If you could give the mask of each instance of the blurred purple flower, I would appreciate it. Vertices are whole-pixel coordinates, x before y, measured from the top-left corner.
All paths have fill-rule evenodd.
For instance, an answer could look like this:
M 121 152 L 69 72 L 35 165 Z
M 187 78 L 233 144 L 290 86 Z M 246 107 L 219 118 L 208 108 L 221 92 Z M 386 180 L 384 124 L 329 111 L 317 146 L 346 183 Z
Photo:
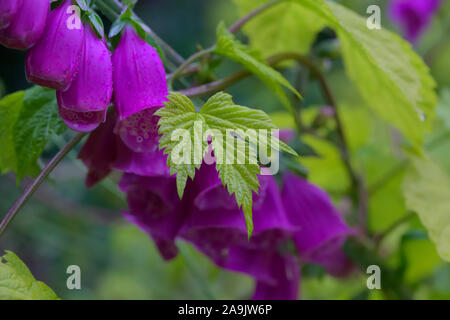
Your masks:
M 295 130 L 287 129 L 283 129 L 279 131 L 279 139 L 284 142 L 289 144 L 291 142 L 296 138 L 296 134 Z
M 126 26 L 122 33 L 120 41 L 113 55 L 113 66 L 114 98 L 119 114 L 121 120 L 148 108 L 157 107 L 162 107 L 168 94 L 165 72 L 162 62 L 156 50 L 142 39 L 131 26 Z
M 435 13 L 438 9 L 441 3 L 441 0 L 392 0 L 389 5 L 389 14 L 392 20 L 393 21 L 402 28 L 404 34 L 407 40 L 413 43 L 416 43 L 429 26 Z
M 321 265 L 325 267 L 329 273 L 335 276 L 346 276 L 352 271 L 353 266 L 342 250 L 343 245 L 348 236 L 352 235 L 356 232 L 347 226 L 336 209 L 333 205 L 330 198 L 323 190 L 301 178 L 291 173 L 287 173 L 284 178 L 284 182 L 282 192 L 282 197 L 285 208 L 289 218 L 294 225 L 301 229 L 293 235 L 293 240 L 300 255 L 304 261 Z
M 20 0 L 2 0 L 0 3 L 0 29 L 3 29 L 9 26 L 16 14 L 20 6 L 22 1 Z
M 3 10 L 1 20 L 0 24 L 4 24 L 0 29 L 0 43 L 6 47 L 21 50 L 29 49 L 31 47 L 41 38 L 45 27 L 50 5 L 50 0 L 2 0 L 2 2 L 0 10 Z M 14 3 L 18 6 L 16 14 L 9 14 L 14 11 Z M 5 6 L 11 3 L 10 12 Z M 6 23 L 8 26 L 5 28 Z
M 347 237 L 353 234 L 353 230 L 346 225 L 324 191 L 293 174 L 285 175 L 283 191 L 281 195 L 273 176 L 260 176 L 260 190 L 258 195 L 254 195 L 253 217 L 254 221 L 254 233 L 249 241 L 243 212 L 237 207 L 234 197 L 230 195 L 219 179 L 214 165 L 203 164 L 196 174 L 194 181 L 189 181 L 182 201 L 177 198 L 175 177 L 169 176 L 167 171 L 147 177 L 126 174 L 120 183 L 122 191 L 127 192 L 129 207 L 126 217 L 148 233 L 154 238 L 163 256 L 167 259 L 176 256 L 176 249 L 174 241 L 177 237 L 189 242 L 221 268 L 250 275 L 256 280 L 255 299 L 296 299 L 298 291 L 300 266 L 299 261 L 293 254 L 286 252 L 288 242 L 293 240 L 302 261 L 323 265 L 331 275 L 344 276 L 353 270 L 353 266 L 342 250 L 342 246 Z
M 58 90 L 66 90 L 78 71 L 82 46 L 83 42 L 84 27 L 82 24 L 79 29 L 75 28 L 71 29 L 67 27 L 67 21 L 72 15 L 66 11 L 72 4 L 72 0 L 65 0 L 62 4 L 50 12 L 44 33 L 42 37 L 36 45 L 28 52 L 26 60 L 26 71 L 28 80 L 36 84 Z
M 68 89 L 64 91 L 58 90 L 56 94 L 59 106 L 62 111 L 61 114 L 65 116 L 69 110 L 74 114 L 78 115 L 74 122 L 65 122 L 69 127 L 78 131 L 90 131 L 94 129 L 104 120 L 104 115 L 111 101 L 112 91 L 112 65 L 110 55 L 104 39 L 100 39 L 87 22 L 86 24 L 83 45 L 78 73 Z M 78 120 L 83 119 L 83 114 L 89 114 L 93 115 L 88 123 Z M 63 120 L 73 120 L 66 117 Z M 100 120 L 100 122 L 95 121 Z

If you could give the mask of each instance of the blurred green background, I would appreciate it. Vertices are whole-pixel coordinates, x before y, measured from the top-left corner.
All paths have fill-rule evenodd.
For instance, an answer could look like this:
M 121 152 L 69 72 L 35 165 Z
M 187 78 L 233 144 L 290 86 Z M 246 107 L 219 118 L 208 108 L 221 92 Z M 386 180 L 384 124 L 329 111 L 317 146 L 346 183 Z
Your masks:
M 74 150 L 56 170 L 12 223 L 0 241 L 0 251 L 12 250 L 27 264 L 37 279 L 45 282 L 63 299 L 234 299 L 251 297 L 254 282 L 249 277 L 221 270 L 186 244 L 180 243 L 181 255 L 168 264 L 161 259 L 149 237 L 122 218 L 121 211 L 127 207 L 123 196 L 116 187 L 117 174 L 89 191 L 84 186 L 85 171 Z M 342 110 L 346 133 L 349 138 L 352 154 L 359 169 L 363 171 L 369 184 L 374 186 L 370 196 L 369 226 L 372 232 L 383 232 L 400 218 L 407 215 L 401 190 L 403 172 L 395 132 L 369 110 L 361 107 L 362 101 L 345 75 L 341 60 L 335 59 L 330 62 L 327 76 Z M 229 25 L 237 19 L 237 10 L 230 0 L 140 0 L 135 10 L 150 27 L 185 57 L 195 52 L 198 45 L 206 47 L 214 42 L 216 25 L 223 20 Z M 401 277 L 413 299 L 450 299 L 450 266 L 439 258 L 418 218 L 414 218 L 390 234 L 382 243 L 381 253 L 388 267 L 403 270 Z M 429 153 L 450 174 L 450 139 L 435 140 L 450 131 L 450 24 L 450 4 L 445 0 L 445 5 L 416 49 L 424 57 L 438 83 L 440 101 L 435 130 L 429 138 Z M 345 299 L 360 298 L 383 299 L 382 292 L 366 290 L 366 274 L 358 273 L 347 279 L 334 279 L 315 266 L 305 266 L 301 286 L 301 297 L 305 299 Z M 306 135 L 304 139 L 321 157 L 305 157 L 303 163 L 310 171 L 310 179 L 324 188 L 331 194 L 344 214 L 346 204 L 341 195 L 348 185 L 343 167 L 335 147 L 329 141 Z M 249 78 L 230 88 L 235 100 L 242 105 L 264 108 L 281 127 L 292 127 L 292 122 L 284 113 L 277 99 L 257 80 Z M 0 47 L 0 96 L 29 87 L 24 75 L 24 54 Z M 29 180 L 16 187 L 14 175 L 0 176 L 0 211 L 2 216 L 20 195 Z M 319 90 L 314 82 L 307 81 L 302 88 L 305 109 L 304 120 L 312 119 L 323 102 Z M 386 1 L 364 0 L 341 1 L 363 16 L 369 4 L 379 4 L 383 9 L 382 26 L 395 30 L 386 17 Z M 79 265 L 82 273 L 82 290 L 68 290 L 66 286 L 66 268 L 70 265 Z M 42 161 L 47 161 L 67 139 L 68 135 L 54 140 L 47 148 Z M 226 63 L 217 70 L 217 76 L 226 75 L 238 68 L 234 64 Z M 284 74 L 290 81 L 297 81 L 289 71 Z

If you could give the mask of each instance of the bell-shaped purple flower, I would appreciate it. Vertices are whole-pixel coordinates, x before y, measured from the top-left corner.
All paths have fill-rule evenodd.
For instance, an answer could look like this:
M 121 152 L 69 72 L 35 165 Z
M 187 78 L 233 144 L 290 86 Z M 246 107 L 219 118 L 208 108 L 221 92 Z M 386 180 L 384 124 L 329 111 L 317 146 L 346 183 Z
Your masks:
M 345 255 L 342 250 L 342 246 L 348 236 L 352 235 L 356 232 L 348 227 L 326 193 L 318 187 L 291 173 L 287 173 L 284 178 L 284 182 L 282 192 L 282 199 L 289 218 L 292 223 L 299 228 L 299 231 L 294 233 L 293 239 L 301 258 L 305 261 L 322 265 L 326 268 L 329 273 L 336 276 L 344 276 L 351 271 L 352 265 Z
M 159 150 L 158 142 L 160 137 L 158 130 L 158 125 L 159 117 L 153 114 L 160 108 L 158 107 L 152 107 L 136 113 L 123 120 L 118 121 L 115 131 L 129 148 L 136 152 L 154 152 Z
M 2 0 L 0 3 L 0 29 L 3 29 L 9 26 L 17 12 L 19 7 L 20 7 L 22 1 L 20 0 Z
M 122 33 L 120 41 L 113 55 L 113 69 L 114 99 L 116 107 L 118 108 L 120 119 L 124 119 L 145 109 L 155 107 L 162 107 L 167 99 L 168 92 L 164 68 L 161 60 L 156 50 L 142 39 L 131 26 L 126 26 Z
M 26 59 L 26 73 L 29 81 L 39 85 L 59 90 L 63 90 L 67 89 L 78 71 L 84 35 L 84 26 L 79 23 L 79 28 L 75 25 L 69 27 L 69 22 L 73 14 L 68 8 L 72 5 L 72 0 L 66 0 L 50 13 L 47 22 L 43 35 L 39 41 L 28 53 Z
M 80 61 L 77 75 L 71 83 L 69 88 L 64 91 L 58 89 L 57 94 L 58 102 L 62 108 L 78 112 L 94 112 L 106 110 L 110 104 L 112 95 L 112 64 L 109 51 L 104 39 L 100 39 L 87 22 L 84 27 L 84 38 Z
M 0 6 L 0 43 L 6 47 L 20 50 L 24 50 L 33 46 L 41 37 L 45 27 L 50 5 L 50 0 L 2 0 Z
M 389 7 L 389 13 L 392 20 L 401 27 L 406 38 L 413 43 L 417 42 L 422 34 L 426 31 L 432 20 L 433 16 L 438 9 L 441 3 L 441 0 L 391 0 Z

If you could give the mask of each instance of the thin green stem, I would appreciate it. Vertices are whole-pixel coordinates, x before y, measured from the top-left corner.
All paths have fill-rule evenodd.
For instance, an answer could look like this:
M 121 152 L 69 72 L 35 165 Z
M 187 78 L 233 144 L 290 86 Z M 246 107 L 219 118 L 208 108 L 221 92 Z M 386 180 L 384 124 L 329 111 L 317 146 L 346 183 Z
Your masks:
M 415 212 L 412 212 L 408 213 L 399 219 L 395 222 L 389 227 L 385 230 L 374 236 L 374 240 L 377 245 L 379 245 L 385 237 L 395 230 L 400 226 L 407 222 L 415 216 Z
M 195 279 L 196 283 L 198 284 L 206 298 L 210 300 L 214 300 L 216 299 L 210 287 L 207 285 L 205 280 L 201 273 L 200 274 L 196 265 L 195 266 L 194 258 L 190 252 L 189 253 L 189 248 L 185 248 L 184 246 L 179 246 L 179 253 L 180 255 L 183 259 L 187 268 L 191 274 Z
M 95 4 L 100 11 L 112 22 L 113 22 L 119 17 L 122 12 L 124 8 L 122 4 L 115 0 L 96 0 Z M 176 52 L 172 47 L 163 40 L 148 26 L 140 20 L 145 31 L 151 35 L 161 46 L 165 51 L 168 57 L 170 57 L 176 64 L 180 64 L 184 61 L 183 57 Z
M 249 13 L 245 16 L 239 20 L 229 28 L 229 32 L 234 33 L 235 33 L 242 28 L 242 26 L 255 17 L 266 10 L 284 1 L 285 0 L 274 0 L 269 2 L 268 2 L 260 7 L 257 8 Z
M 42 183 L 53 170 L 68 153 L 82 140 L 86 133 L 78 133 L 56 154 L 44 168 L 36 179 L 27 187 L 25 191 L 17 201 L 10 209 L 6 215 L 3 219 L 0 224 L 0 237 L 6 229 L 8 225 L 13 219 Z
M 120 16 L 120 11 L 118 12 L 116 11 L 107 4 L 106 1 L 102 0 L 96 0 L 95 3 L 96 8 L 98 8 L 109 20 L 113 22 L 114 21 Z
M 197 52 L 191 56 L 186 60 L 172 73 L 171 77 L 168 78 L 168 83 L 170 88 L 172 84 L 174 80 L 175 80 L 182 74 L 185 69 L 189 67 L 192 63 L 201 58 L 209 54 L 213 51 L 213 47 L 211 47 L 207 49 L 201 50 Z

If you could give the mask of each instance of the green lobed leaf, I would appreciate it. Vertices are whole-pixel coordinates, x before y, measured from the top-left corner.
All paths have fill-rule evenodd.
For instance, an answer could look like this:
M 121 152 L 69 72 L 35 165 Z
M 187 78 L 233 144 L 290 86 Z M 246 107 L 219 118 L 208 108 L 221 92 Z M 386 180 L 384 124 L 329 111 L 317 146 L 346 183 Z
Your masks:
M 301 96 L 293 86 L 277 71 L 266 64 L 264 60 L 256 54 L 258 53 L 251 50 L 240 42 L 228 31 L 223 22 L 218 25 L 217 32 L 217 43 L 214 49 L 214 52 L 220 55 L 224 56 L 241 64 L 253 73 L 271 89 L 278 97 L 285 107 L 291 108 L 289 100 L 284 92 L 283 87 L 287 88 L 301 98 Z
M 0 101 L 0 144 L 2 147 L 0 154 L 0 174 L 3 174 L 9 171 L 16 171 L 17 165 L 15 145 L 13 131 L 14 126 L 18 119 L 23 105 L 23 100 L 25 95 L 25 91 L 20 91 L 4 97 Z
M 352 79 L 368 106 L 372 108 L 384 119 L 400 130 L 416 147 L 421 145 L 425 132 L 429 129 L 436 103 L 435 83 L 422 59 L 414 52 L 408 43 L 395 34 L 385 29 L 371 30 L 367 28 L 366 17 L 362 17 L 336 2 L 320 0 L 285 0 L 284 2 L 269 9 L 253 19 L 244 29 L 249 37 L 254 48 L 260 49 L 266 54 L 282 51 L 295 51 L 301 53 L 306 53 L 317 32 L 326 25 L 335 29 L 341 44 L 344 62 L 348 76 Z M 240 11 L 244 14 L 266 2 L 265 0 L 233 0 L 240 6 Z
M 419 156 L 411 155 L 411 167 L 407 172 L 403 184 L 403 190 L 407 208 L 417 213 L 419 217 L 429 233 L 430 238 L 436 246 L 438 252 L 443 259 L 450 261 L 450 216 L 449 212 L 450 204 L 450 179 L 431 159 L 426 156 L 421 157 Z
M 49 139 L 54 134 L 60 134 L 65 131 L 66 127 L 58 115 L 58 108 L 54 90 L 36 86 L 26 91 L 23 102 L 23 106 L 12 131 L 14 139 L 17 162 L 16 173 L 18 181 L 25 175 L 30 173 L 36 165 L 37 161 Z
M 44 283 L 36 280 L 25 264 L 12 252 L 6 250 L 6 254 L 0 257 L 0 300 L 59 300 L 55 292 Z
M 367 104 L 377 112 L 380 116 L 400 130 L 416 147 L 421 145 L 425 132 L 429 129 L 437 100 L 434 92 L 435 82 L 429 74 L 429 70 L 418 55 L 413 51 L 408 43 L 395 34 L 384 29 L 378 30 L 369 30 L 366 25 L 366 19 L 339 4 L 328 1 L 326 3 L 335 17 L 334 25 L 341 43 L 344 62 L 348 75 L 356 85 Z
M 189 151 L 194 143 L 194 122 L 199 121 L 203 122 L 202 118 L 198 115 L 195 108 L 190 99 L 183 95 L 178 93 L 171 93 L 168 98 L 169 99 L 164 108 L 159 109 L 155 114 L 161 117 L 158 123 L 159 127 L 159 133 L 163 135 L 160 140 L 159 145 L 160 149 L 164 149 L 164 153 L 168 155 L 167 163 L 170 168 L 172 174 L 177 174 L 177 188 L 180 199 L 183 195 L 188 177 L 194 180 L 195 174 L 195 169 L 200 169 L 200 164 L 195 164 L 194 158 L 194 154 L 191 154 L 190 164 L 186 163 L 176 164 L 172 158 L 173 151 L 177 146 L 186 147 Z M 183 138 L 182 142 L 172 140 L 172 136 L 177 129 L 184 129 L 189 131 L 189 140 Z
M 219 92 L 210 98 L 197 113 L 190 99 L 179 93 L 171 93 L 164 108 L 159 109 L 156 114 L 161 117 L 159 121 L 159 132 L 162 136 L 159 145 L 168 156 L 168 164 L 172 174 L 177 174 L 177 186 L 180 197 L 182 197 L 188 178 L 195 179 L 195 169 L 199 169 L 208 147 L 206 140 L 200 133 L 200 128 L 205 135 L 207 130 L 220 133 L 222 140 L 213 137 L 211 144 L 216 158 L 224 160 L 216 162 L 216 168 L 223 183 L 227 188 L 230 194 L 234 195 L 237 203 L 244 211 L 249 235 L 253 232 L 252 213 L 252 192 L 257 193 L 259 185 L 257 175 L 261 173 L 257 162 L 246 161 L 242 164 L 229 164 L 225 162 L 226 157 L 239 157 L 248 160 L 247 156 L 253 147 L 250 143 L 253 138 L 259 139 L 251 130 L 264 129 L 269 131 L 276 128 L 268 115 L 263 112 L 234 104 L 231 96 L 223 92 Z M 227 134 L 238 132 L 243 129 L 244 134 L 248 134 L 249 140 L 243 139 L 245 148 L 230 149 L 225 146 Z M 190 152 L 190 164 L 181 163 L 177 165 L 173 158 L 173 153 L 184 147 Z M 189 136 L 179 142 L 178 138 L 174 139 L 173 135 L 177 133 L 176 129 L 185 129 Z M 288 145 L 281 145 L 278 149 L 285 149 L 292 154 L 297 155 Z M 273 146 L 271 139 L 262 138 L 270 150 Z M 199 138 L 201 142 L 200 147 L 195 143 Z

